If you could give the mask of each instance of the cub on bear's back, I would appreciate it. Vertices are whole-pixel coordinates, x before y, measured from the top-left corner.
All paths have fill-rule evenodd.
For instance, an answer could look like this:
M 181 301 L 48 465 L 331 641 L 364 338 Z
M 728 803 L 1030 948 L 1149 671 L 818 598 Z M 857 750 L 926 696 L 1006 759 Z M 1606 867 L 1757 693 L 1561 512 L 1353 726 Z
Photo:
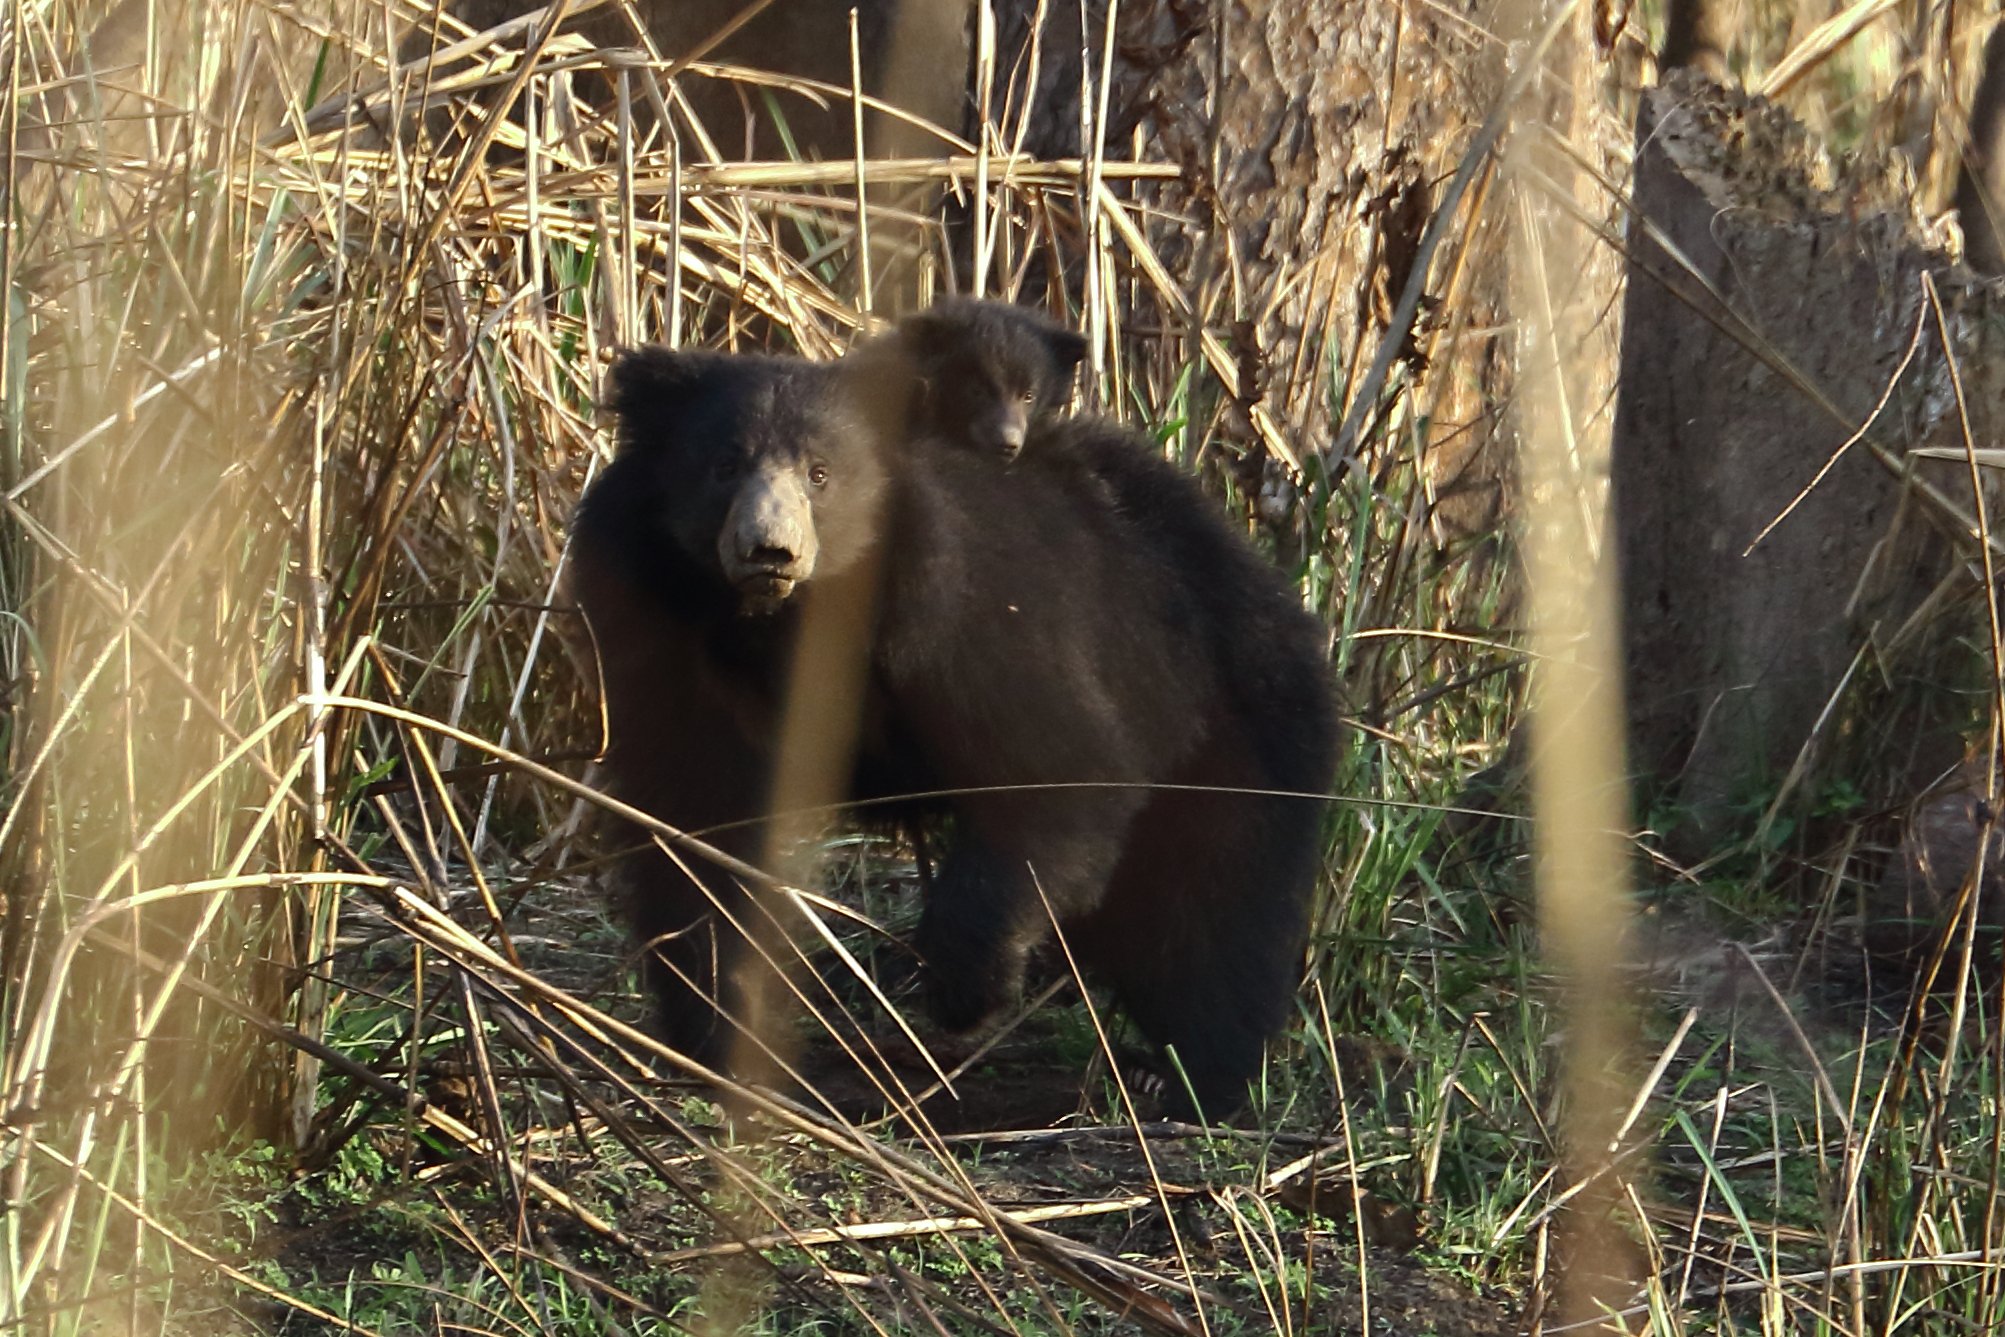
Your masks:
M 1060 782 L 1117 774 L 1136 783 L 1125 795 L 1098 794 L 1090 822 L 1056 815 L 985 832 L 980 799 L 963 801 L 962 863 L 976 866 L 987 842 L 987 864 L 962 875 L 950 856 L 919 933 L 944 1018 L 964 1022 L 1009 995 L 1022 950 L 1052 906 L 1081 962 L 1114 991 L 1150 1040 L 1176 1050 L 1198 1103 L 1214 1111 L 1238 1103 L 1268 1036 L 1283 1023 L 1298 972 L 1321 851 L 1322 795 L 1334 772 L 1337 720 L 1328 680 L 1327 634 L 1290 585 L 1188 474 L 1167 461 L 1147 436 L 1110 419 L 1043 413 L 1029 420 L 1018 453 L 982 439 L 981 425 L 1001 400 L 996 387 L 1029 381 L 1065 360 L 1056 325 L 1030 311 L 997 303 L 954 301 L 902 322 L 896 336 L 910 395 L 899 467 L 901 510 L 928 501 L 950 518 L 958 501 L 981 499 L 981 518 L 913 525 L 954 572 L 923 617 L 909 613 L 893 625 L 949 627 L 981 607 L 970 595 L 1045 571 L 1073 573 L 1081 619 L 1016 648 L 984 644 L 981 626 L 954 638 L 980 647 L 968 664 L 891 684 L 892 695 L 924 700 L 939 682 L 977 683 L 992 712 L 1033 700 L 1047 682 L 1061 697 L 982 739 L 991 767 Z M 1022 508 L 1022 500 L 1046 495 L 1083 505 L 1093 538 L 1036 532 L 1053 507 Z M 1076 745 L 1098 760 L 1089 767 L 1037 769 Z M 1140 723 L 1140 737 L 1127 743 L 1103 728 L 1110 716 Z M 1076 640 L 1094 647 L 1087 665 L 1054 648 Z M 995 546 L 983 560 L 957 561 L 956 556 L 984 539 Z M 1007 672 L 1024 680 L 1016 688 L 983 676 Z M 1113 572 L 1111 591 L 1088 588 Z M 886 375 L 874 349 L 864 364 Z
M 851 357 L 871 375 L 909 377 L 903 433 L 910 439 L 959 445 L 999 459 L 1014 460 L 1031 434 L 1065 410 L 1086 345 L 1084 338 L 1030 308 L 981 299 L 949 298 L 901 320 L 891 333 Z

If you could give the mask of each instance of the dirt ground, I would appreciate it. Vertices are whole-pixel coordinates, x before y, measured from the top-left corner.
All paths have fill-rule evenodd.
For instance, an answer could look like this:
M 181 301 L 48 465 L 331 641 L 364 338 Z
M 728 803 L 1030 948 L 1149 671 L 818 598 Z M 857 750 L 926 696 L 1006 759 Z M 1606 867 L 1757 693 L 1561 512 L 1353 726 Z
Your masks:
M 373 1111 L 346 1154 L 375 1168 L 337 1183 L 328 1168 L 298 1177 L 277 1197 L 254 1251 L 298 1287 L 313 1279 L 323 1292 L 392 1265 L 447 1290 L 497 1263 L 543 1262 L 642 1313 L 675 1313 L 719 1263 L 717 1203 L 726 1199 L 720 1144 L 774 1187 L 756 1236 L 783 1220 L 800 1229 L 867 1222 L 883 1234 L 794 1249 L 782 1238 L 763 1249 L 757 1280 L 773 1330 L 867 1331 L 854 1309 L 931 1331 L 914 1305 L 960 1316 L 947 1330 L 1039 1332 L 1040 1295 L 1061 1297 L 1066 1326 L 1085 1332 L 1189 1330 L 1504 1337 L 1517 1333 L 1516 1300 L 1467 1278 L 1429 1249 L 1425 1222 L 1408 1209 L 1351 1187 L 1340 1171 L 1342 1140 L 1331 1132 L 1227 1131 L 1125 1123 L 1078 992 L 1066 985 L 956 1078 L 957 1099 L 941 1092 L 922 1102 L 922 1126 L 882 1118 L 885 1104 L 834 1041 L 803 1023 L 797 1070 L 821 1099 L 893 1152 L 946 1169 L 995 1208 L 1020 1213 L 1114 1269 L 1155 1318 L 1125 1317 L 1001 1251 L 995 1237 L 970 1229 L 948 1238 L 922 1223 L 942 1209 L 827 1146 L 793 1136 L 734 1143 L 719 1110 L 691 1083 L 664 1081 L 633 1099 L 599 1088 L 603 1112 L 641 1130 L 675 1178 L 667 1182 L 609 1130 L 608 1119 L 555 1095 L 518 1056 L 496 1056 L 498 1083 L 527 1166 L 573 1201 L 569 1212 L 534 1192 L 517 1209 L 496 1192 L 492 1163 L 424 1135 L 392 1108 Z M 553 897 L 546 888 L 520 909 L 516 944 L 530 968 L 625 1018 L 642 1014 L 622 968 L 626 942 L 589 891 Z M 408 947 L 360 919 L 344 938 L 347 976 L 394 994 L 408 970 Z M 455 1046 L 441 1046 L 420 1085 L 434 1102 L 463 1102 L 462 1118 L 479 1118 L 456 1071 Z M 892 1060 L 880 1068 L 917 1093 L 932 1079 L 913 1046 L 889 1026 L 872 1037 Z M 306 1316 L 241 1295 L 234 1306 L 257 1331 L 330 1331 Z M 973 1045 L 923 1033 L 944 1065 L 964 1058 Z

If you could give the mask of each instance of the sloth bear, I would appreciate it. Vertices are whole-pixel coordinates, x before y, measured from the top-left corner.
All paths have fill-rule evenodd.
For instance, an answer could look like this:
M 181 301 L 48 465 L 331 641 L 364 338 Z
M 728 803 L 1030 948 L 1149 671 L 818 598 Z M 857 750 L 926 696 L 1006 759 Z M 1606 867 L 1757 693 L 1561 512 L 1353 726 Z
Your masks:
M 1170 1083 L 1171 1111 L 1224 1113 L 1242 1101 L 1267 1039 L 1285 1020 L 1302 956 L 1335 735 L 1322 628 L 1193 483 L 1112 423 L 1039 422 L 1018 465 L 914 434 L 905 411 L 925 412 L 924 395 L 878 358 L 843 367 L 643 348 L 620 359 L 611 379 L 621 450 L 582 504 L 573 539 L 573 586 L 601 648 L 610 724 L 607 766 L 619 796 L 685 830 L 758 818 L 769 784 L 780 692 L 803 585 L 876 578 L 867 719 L 851 792 L 857 797 L 949 790 L 954 833 L 928 895 L 915 942 L 941 1022 L 971 1027 L 1015 997 L 1029 952 L 1057 925 L 1089 978 L 1106 986 L 1149 1041 L 1174 1051 L 1190 1084 Z M 710 1004 L 735 1016 L 753 953 L 741 933 L 751 906 L 722 869 L 648 850 L 625 861 L 627 912 L 651 950 L 647 975 L 670 1041 L 713 1060 L 723 1037 Z M 757 851 L 756 824 L 717 837 L 731 855 Z
M 611 370 L 608 401 L 619 426 L 617 456 L 583 498 L 572 525 L 567 580 L 596 644 L 607 715 L 606 770 L 617 798 L 695 834 L 748 863 L 762 857 L 765 811 L 790 651 L 799 629 L 797 586 L 867 579 L 886 479 L 864 423 L 847 412 L 832 369 L 791 359 L 642 348 L 624 355 Z M 626 914 L 645 947 L 643 970 L 666 1039 L 707 1066 L 721 1067 L 730 1046 L 717 1014 L 743 1019 L 747 993 L 745 932 L 756 928 L 757 908 L 730 872 L 692 853 L 648 847 L 622 858 L 615 877 Z

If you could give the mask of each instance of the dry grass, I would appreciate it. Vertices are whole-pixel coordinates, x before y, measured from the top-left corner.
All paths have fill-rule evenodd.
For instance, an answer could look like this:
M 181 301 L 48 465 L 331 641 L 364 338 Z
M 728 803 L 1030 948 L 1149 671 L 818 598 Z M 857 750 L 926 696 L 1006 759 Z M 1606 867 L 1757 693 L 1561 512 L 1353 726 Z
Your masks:
M 1234 418 L 1240 369 L 1229 334 L 1161 258 L 1160 163 L 1028 161 L 1009 119 L 921 158 L 823 163 L 722 162 L 693 127 L 671 145 L 660 68 L 526 21 L 457 46 L 431 68 L 392 70 L 388 5 L 15 5 L 4 21 L 7 240 L 0 314 L 0 726 L 6 737 L 0 928 L 0 1323 L 60 1332 L 488 1325 L 516 1331 L 664 1331 L 705 1277 L 704 1305 L 788 1330 L 1318 1332 L 1343 1319 L 1492 1332 L 1385 1251 L 1422 1229 L 1436 1261 L 1539 1302 L 1579 1254 L 1554 1230 L 1587 1184 L 1650 1266 L 1604 1294 L 1639 1328 L 1890 1331 L 1922 1308 L 1988 1322 L 1998 1288 L 1960 1268 L 1995 1244 L 1996 1117 L 1969 1110 L 2005 1063 L 1858 1036 L 1852 1073 L 1823 1073 L 1810 1097 L 1759 1075 L 1761 1044 L 1674 1017 L 1646 1033 L 1656 1068 L 1611 1077 L 1613 1159 L 1567 1147 L 1545 1087 L 1550 1029 L 1503 899 L 1451 889 L 1428 853 L 1445 798 L 1500 751 L 1518 711 L 1516 608 L 1496 535 L 1437 542 L 1423 421 L 1436 386 L 1368 376 L 1338 469 L 1269 412 Z M 1082 271 L 1070 315 L 1103 335 L 1097 396 L 1153 423 L 1271 535 L 1340 634 L 1337 666 L 1361 728 L 1344 777 L 1312 988 L 1254 1128 L 1233 1138 L 1124 1128 L 1121 1101 L 1088 1093 L 1099 1125 L 964 1143 L 917 1119 L 899 1136 L 743 1091 L 765 1143 L 726 1137 L 681 1059 L 633 1028 L 623 945 L 595 910 L 581 760 L 596 747 L 597 713 L 557 591 L 566 516 L 606 450 L 592 401 L 609 349 L 648 338 L 837 355 L 869 326 L 872 297 L 956 286 L 946 188 L 966 206 L 989 291 Z M 1542 212 L 1558 197 L 1596 219 L 1617 205 L 1578 165 L 1618 168 L 1630 93 L 1592 80 L 1579 15 L 1554 48 L 1563 153 L 1498 180 L 1482 143 L 1416 281 L 1453 296 L 1471 238 L 1515 233 L 1548 281 L 1518 289 L 1552 335 L 1605 317 L 1616 257 Z M 1894 133 L 1867 95 L 1892 86 L 1930 118 L 1967 83 L 1962 66 L 1892 60 L 1886 26 L 1788 34 L 1792 10 L 1760 6 L 1761 49 L 1793 96 L 1867 139 Z M 1593 530 L 1611 363 L 1562 338 L 1571 461 L 1537 497 Z M 880 850 L 826 858 L 852 912 L 902 914 Z M 1293 468 L 1264 503 L 1218 457 L 1257 442 Z M 909 1099 L 910 1069 L 863 1050 L 852 1065 L 893 1104 Z M 1453 303 L 1428 325 L 1441 375 L 1458 376 Z M 1660 1194 L 1641 1171 L 1642 1129 L 1670 1135 Z M 1354 1062 L 1360 1024 L 1404 1053 L 1397 1063 Z M 300 1181 L 258 1172 L 262 1144 L 296 1150 Z M 816 1006 L 873 1006 L 840 967 Z M 875 940 L 823 909 L 830 937 L 860 954 Z M 1091 1020 L 1031 1046 L 1099 1047 Z M 685 78 L 748 77 L 699 62 Z

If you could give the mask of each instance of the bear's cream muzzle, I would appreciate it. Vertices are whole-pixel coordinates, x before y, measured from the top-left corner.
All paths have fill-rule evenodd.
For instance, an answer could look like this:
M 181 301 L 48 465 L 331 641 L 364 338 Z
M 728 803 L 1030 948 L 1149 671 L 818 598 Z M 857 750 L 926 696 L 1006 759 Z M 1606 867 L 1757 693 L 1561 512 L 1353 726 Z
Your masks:
M 724 577 L 738 591 L 750 612 L 770 611 L 788 599 L 798 585 L 812 576 L 819 550 L 812 505 L 803 478 L 788 463 L 777 461 L 763 465 L 747 476 L 732 502 L 718 536 L 718 557 Z

